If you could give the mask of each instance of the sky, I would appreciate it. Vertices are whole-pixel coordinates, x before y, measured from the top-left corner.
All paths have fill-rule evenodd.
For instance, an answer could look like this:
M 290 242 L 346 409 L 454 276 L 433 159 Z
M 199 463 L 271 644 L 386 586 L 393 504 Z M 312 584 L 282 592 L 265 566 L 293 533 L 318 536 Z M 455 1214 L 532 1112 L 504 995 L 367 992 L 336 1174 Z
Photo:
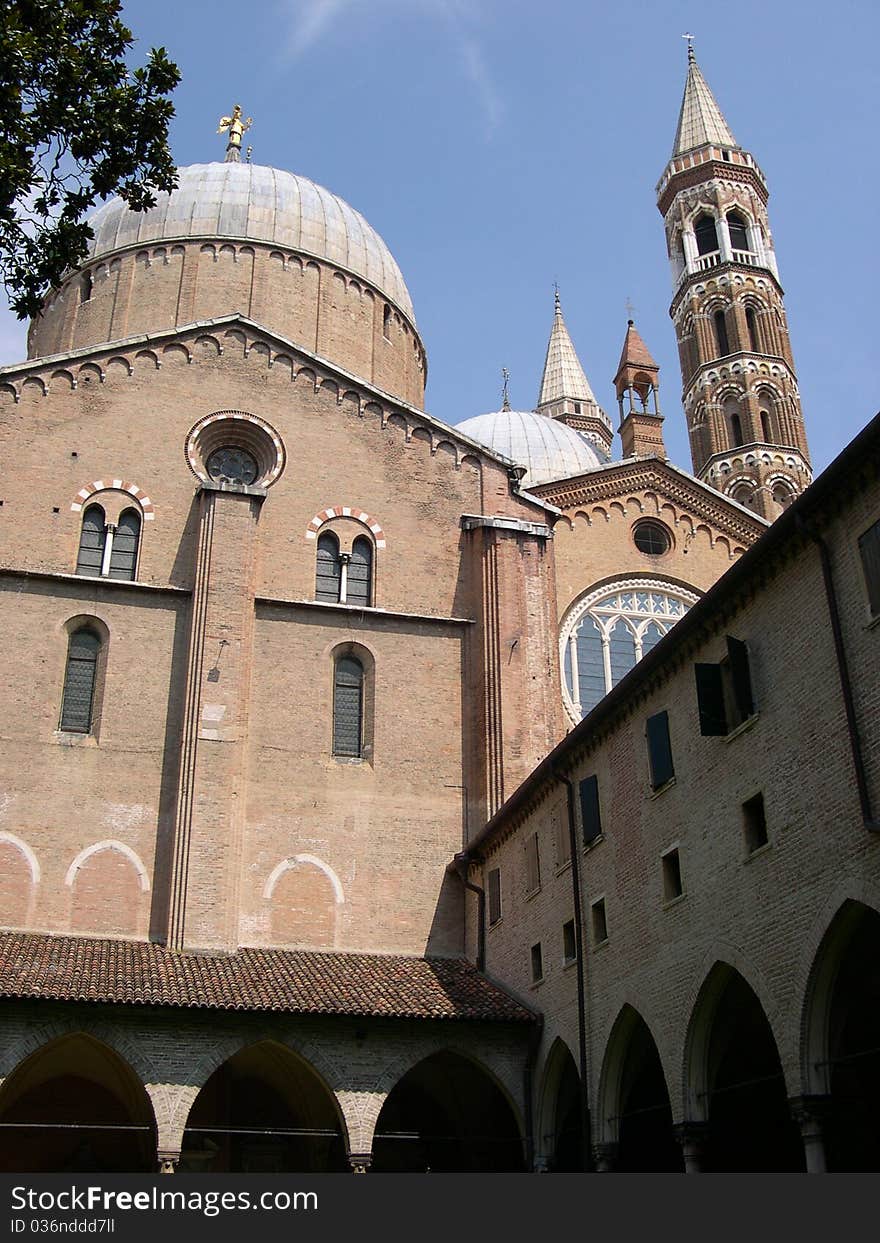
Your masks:
M 839 0 L 833 9 L 810 0 L 739 0 L 738 4 L 668 0 L 540 0 L 219 0 L 128 0 L 122 15 L 136 36 L 135 63 L 160 44 L 183 70 L 170 140 L 178 164 L 223 160 L 226 140 L 216 134 L 218 119 L 238 101 L 254 122 L 247 136 L 255 161 L 298 172 L 329 188 L 361 212 L 387 242 L 406 278 L 429 363 L 426 409 L 451 424 L 501 406 L 501 367 L 508 367 L 513 408 L 532 409 L 537 398 L 558 281 L 566 322 L 597 398 L 618 425 L 612 381 L 630 313 L 659 365 L 666 446 L 673 461 L 690 468 L 674 330 L 668 312 L 672 289 L 655 187 L 670 155 L 686 73 L 686 30 L 693 33 L 697 59 L 738 142 L 755 156 L 770 183 L 769 209 L 814 467 L 822 470 L 877 410 L 878 161 L 876 115 L 880 70 L 880 7 L 871 0 Z M 24 359 L 24 326 L 0 310 L 0 362 Z

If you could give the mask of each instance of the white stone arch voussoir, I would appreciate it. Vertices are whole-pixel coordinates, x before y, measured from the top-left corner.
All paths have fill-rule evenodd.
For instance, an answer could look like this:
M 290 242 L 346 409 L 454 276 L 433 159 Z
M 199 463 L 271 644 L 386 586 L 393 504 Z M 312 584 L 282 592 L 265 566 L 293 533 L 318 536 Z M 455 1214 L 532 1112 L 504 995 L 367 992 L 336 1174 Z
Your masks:
M 289 857 L 279 862 L 269 875 L 264 886 L 263 897 L 267 900 L 271 899 L 275 888 L 280 878 L 285 872 L 293 869 L 302 864 L 314 866 L 326 876 L 331 884 L 337 905 L 345 904 L 344 891 L 341 881 L 335 871 L 327 864 L 316 856 L 304 853 Z
M 105 839 L 83 849 L 72 861 L 65 876 L 65 885 L 69 887 L 73 886 L 78 871 L 90 857 L 104 850 L 114 850 L 122 854 L 132 863 L 138 875 L 141 890 L 145 892 L 149 890 L 150 884 L 147 871 L 142 861 L 135 851 L 128 845 L 115 839 Z

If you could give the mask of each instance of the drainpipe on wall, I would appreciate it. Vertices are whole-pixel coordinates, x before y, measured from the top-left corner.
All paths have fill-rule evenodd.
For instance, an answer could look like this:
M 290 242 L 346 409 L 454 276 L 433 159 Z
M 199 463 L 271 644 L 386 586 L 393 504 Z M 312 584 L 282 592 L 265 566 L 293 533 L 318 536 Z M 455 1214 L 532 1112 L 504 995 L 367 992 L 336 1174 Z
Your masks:
M 582 1138 L 582 1169 L 588 1171 L 590 1163 L 590 1123 L 586 1018 L 585 951 L 585 938 L 583 933 L 579 854 L 574 803 L 574 785 L 570 778 L 551 768 L 553 779 L 566 786 L 569 840 L 571 860 L 572 892 L 574 908 L 578 1010 L 578 1028 L 581 1120 Z
M 478 903 L 478 923 L 476 967 L 481 972 L 485 970 L 486 897 L 484 889 L 469 881 L 468 872 L 470 857 L 467 851 L 461 851 L 454 856 L 453 863 L 456 871 L 465 888 L 477 895 Z
M 861 742 L 853 697 L 833 576 L 830 552 L 824 539 L 807 525 L 798 513 L 796 527 L 818 546 L 835 650 L 839 677 L 846 718 L 848 735 L 854 768 L 861 813 L 865 830 L 874 833 L 880 832 L 880 822 L 873 817 L 862 751 Z

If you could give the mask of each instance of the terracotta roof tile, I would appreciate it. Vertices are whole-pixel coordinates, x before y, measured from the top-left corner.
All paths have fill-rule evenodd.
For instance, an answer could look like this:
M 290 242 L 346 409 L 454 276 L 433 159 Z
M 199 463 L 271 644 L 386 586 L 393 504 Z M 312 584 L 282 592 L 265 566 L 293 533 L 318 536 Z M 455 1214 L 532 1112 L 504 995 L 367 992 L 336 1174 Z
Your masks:
M 525 1022 L 536 1016 L 462 959 L 424 959 L 387 955 L 244 948 L 230 955 L 177 953 L 155 943 L 0 932 L 0 997 L 245 1011 L 271 1011 L 302 1014 Z

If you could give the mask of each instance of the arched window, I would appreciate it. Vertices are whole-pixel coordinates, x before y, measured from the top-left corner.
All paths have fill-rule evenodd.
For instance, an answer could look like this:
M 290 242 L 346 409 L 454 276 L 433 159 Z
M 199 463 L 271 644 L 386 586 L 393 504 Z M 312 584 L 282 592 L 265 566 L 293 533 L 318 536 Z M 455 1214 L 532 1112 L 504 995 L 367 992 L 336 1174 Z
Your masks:
M 80 292 L 80 303 L 84 303 L 91 300 L 93 292 L 93 278 L 90 272 L 84 272 L 81 277 L 79 290 Z
M 747 222 L 739 213 L 732 211 L 727 213 L 727 220 L 732 250 L 746 252 L 750 251 Z
M 707 214 L 703 214 L 696 220 L 694 228 L 698 254 L 703 255 L 714 252 L 719 249 L 715 219 Z
M 350 604 L 369 606 L 372 601 L 371 585 L 372 581 L 372 544 L 368 538 L 360 536 L 353 541 L 351 557 L 347 569 L 346 602 Z
M 350 654 L 337 658 L 334 669 L 333 726 L 333 755 L 350 758 L 363 758 L 363 725 L 364 669 L 360 661 Z
M 730 415 L 730 423 L 732 447 L 741 447 L 744 443 L 741 418 L 739 414 L 735 412 Z
M 135 579 L 141 525 L 140 514 L 132 508 L 122 512 L 115 531 L 112 535 L 112 544 L 110 553 L 108 577 L 116 579 L 131 580 Z
M 756 317 L 754 309 L 749 305 L 745 310 L 745 315 L 749 344 L 749 348 L 753 351 L 759 351 Z
M 572 610 L 563 625 L 561 637 L 564 703 L 573 720 L 577 720 L 586 715 L 696 601 L 696 594 L 658 580 L 635 579 L 608 585 L 586 596 Z
M 723 310 L 717 310 L 713 317 L 718 349 L 719 353 L 719 357 L 724 357 L 730 353 L 725 314 Z
M 77 575 L 90 576 L 101 576 L 105 539 L 105 513 L 102 507 L 96 504 L 89 507 L 83 515 L 79 548 L 76 570 Z
M 790 505 L 794 498 L 794 494 L 789 487 L 782 483 L 778 483 L 773 487 L 772 494 L 772 499 L 781 509 L 785 509 Z
M 71 634 L 69 642 L 61 712 L 60 730 L 90 734 L 92 727 L 98 656 L 101 648 L 101 640 L 98 634 L 86 625 Z
M 390 339 L 391 313 L 391 309 L 388 304 L 385 304 L 383 314 L 383 335 L 385 339 Z
M 769 411 L 762 409 L 759 411 L 762 434 L 762 438 L 765 443 L 772 443 L 772 440 Z
M 341 568 L 339 544 L 338 538 L 331 532 L 325 532 L 319 536 L 317 543 L 316 587 L 316 600 L 337 603 L 340 597 Z
M 749 485 L 741 485 L 733 490 L 731 494 L 733 499 L 745 507 L 749 508 L 753 508 L 754 491 Z

